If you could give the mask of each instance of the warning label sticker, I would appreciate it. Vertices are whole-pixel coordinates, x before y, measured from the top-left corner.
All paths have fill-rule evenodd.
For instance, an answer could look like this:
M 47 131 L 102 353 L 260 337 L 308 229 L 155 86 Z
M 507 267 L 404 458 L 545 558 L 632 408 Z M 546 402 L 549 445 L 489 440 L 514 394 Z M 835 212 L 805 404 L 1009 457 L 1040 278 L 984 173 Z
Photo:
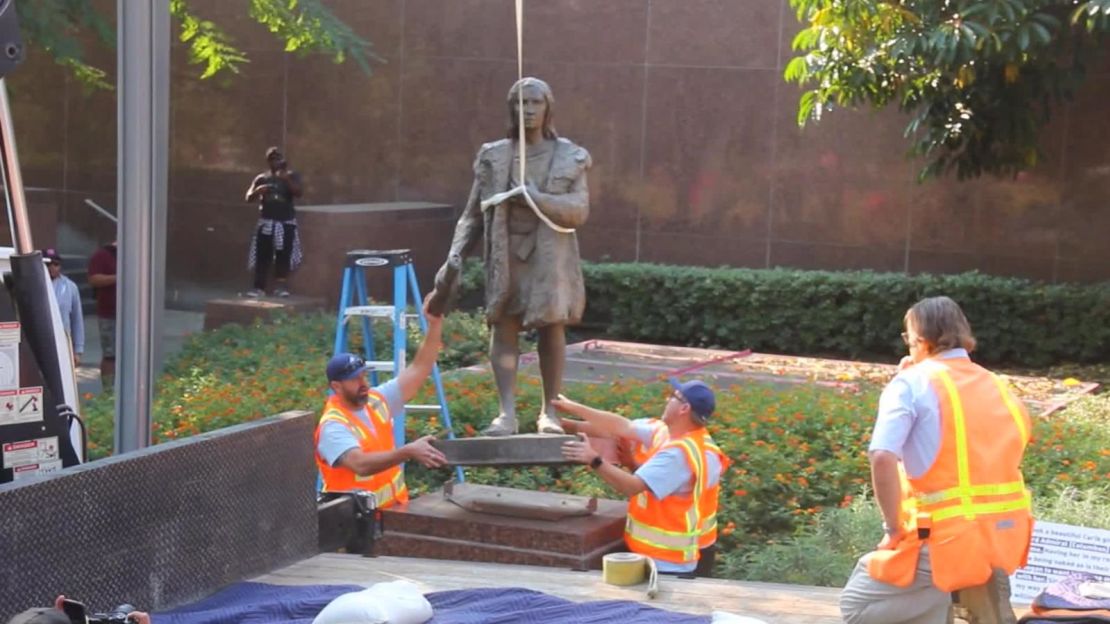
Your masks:
M 2 444 L 2 457 L 4 467 L 11 468 L 33 464 L 39 464 L 60 460 L 58 440 L 56 436 Z
M 43 421 L 43 387 L 29 387 L 16 390 L 0 390 L 0 426 Z
M 18 389 L 20 380 L 19 372 L 20 322 L 2 322 L 0 326 L 0 390 L 11 390 Z
M 47 462 L 17 466 L 13 470 L 13 480 L 17 481 L 28 477 L 60 471 L 62 468 L 62 462 L 58 460 Z
M 21 326 L 19 322 L 0 322 L 0 345 L 18 345 L 20 342 L 20 330 Z

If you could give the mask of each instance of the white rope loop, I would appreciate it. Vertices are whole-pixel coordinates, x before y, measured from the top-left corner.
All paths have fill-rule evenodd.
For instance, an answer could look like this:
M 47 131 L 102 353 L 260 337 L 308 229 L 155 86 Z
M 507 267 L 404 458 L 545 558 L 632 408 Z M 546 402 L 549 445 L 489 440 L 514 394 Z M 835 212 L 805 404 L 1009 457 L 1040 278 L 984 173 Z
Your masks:
M 523 84 L 518 89 L 518 146 L 519 168 L 519 186 L 507 191 L 497 194 L 482 202 L 480 207 L 484 210 L 491 206 L 499 204 L 517 195 L 522 195 L 528 205 L 539 219 L 546 225 L 556 232 L 567 234 L 576 232 L 574 228 L 567 228 L 556 224 L 545 214 L 541 211 L 527 191 L 526 186 L 526 156 L 525 133 L 523 109 Z M 523 18 L 523 0 L 515 0 L 518 74 L 518 85 L 523 78 L 523 50 L 522 46 Z

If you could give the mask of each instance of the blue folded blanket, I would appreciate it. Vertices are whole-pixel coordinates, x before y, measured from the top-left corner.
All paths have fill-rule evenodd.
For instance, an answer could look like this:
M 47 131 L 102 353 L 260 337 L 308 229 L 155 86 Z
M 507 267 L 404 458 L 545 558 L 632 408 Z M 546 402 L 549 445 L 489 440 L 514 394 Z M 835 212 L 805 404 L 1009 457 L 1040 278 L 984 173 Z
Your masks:
M 709 624 L 710 617 L 671 612 L 633 601 L 612 600 L 577 603 L 536 591 L 519 588 L 491 588 L 482 589 L 434 592 L 426 595 L 435 613 L 429 624 L 533 624 L 550 623 L 585 624 L 612 622 L 624 624 Z M 153 615 L 153 624 L 258 624 L 264 623 L 307 624 L 332 600 L 342 594 L 365 589 L 355 585 L 282 586 L 248 582 L 234 585 L 198 602 Z

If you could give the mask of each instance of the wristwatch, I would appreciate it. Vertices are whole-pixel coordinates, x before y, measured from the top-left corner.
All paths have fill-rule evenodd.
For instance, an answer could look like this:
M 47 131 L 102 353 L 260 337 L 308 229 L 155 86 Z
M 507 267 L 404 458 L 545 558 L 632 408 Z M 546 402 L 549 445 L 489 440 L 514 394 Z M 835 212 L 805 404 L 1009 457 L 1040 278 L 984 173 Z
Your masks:
M 595 470 L 599 468 L 603 463 L 602 457 L 598 454 L 589 464 L 591 468 Z

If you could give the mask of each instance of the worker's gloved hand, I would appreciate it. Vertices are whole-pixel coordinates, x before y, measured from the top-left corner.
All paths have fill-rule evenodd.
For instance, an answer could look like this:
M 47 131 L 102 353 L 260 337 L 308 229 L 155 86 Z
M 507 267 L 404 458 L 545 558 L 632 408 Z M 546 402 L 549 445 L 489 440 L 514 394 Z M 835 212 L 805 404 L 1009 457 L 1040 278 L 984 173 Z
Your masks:
M 436 437 L 429 435 L 418 439 L 404 446 L 407 458 L 416 461 L 429 468 L 438 468 L 447 465 L 447 459 L 445 455 L 431 444 Z

